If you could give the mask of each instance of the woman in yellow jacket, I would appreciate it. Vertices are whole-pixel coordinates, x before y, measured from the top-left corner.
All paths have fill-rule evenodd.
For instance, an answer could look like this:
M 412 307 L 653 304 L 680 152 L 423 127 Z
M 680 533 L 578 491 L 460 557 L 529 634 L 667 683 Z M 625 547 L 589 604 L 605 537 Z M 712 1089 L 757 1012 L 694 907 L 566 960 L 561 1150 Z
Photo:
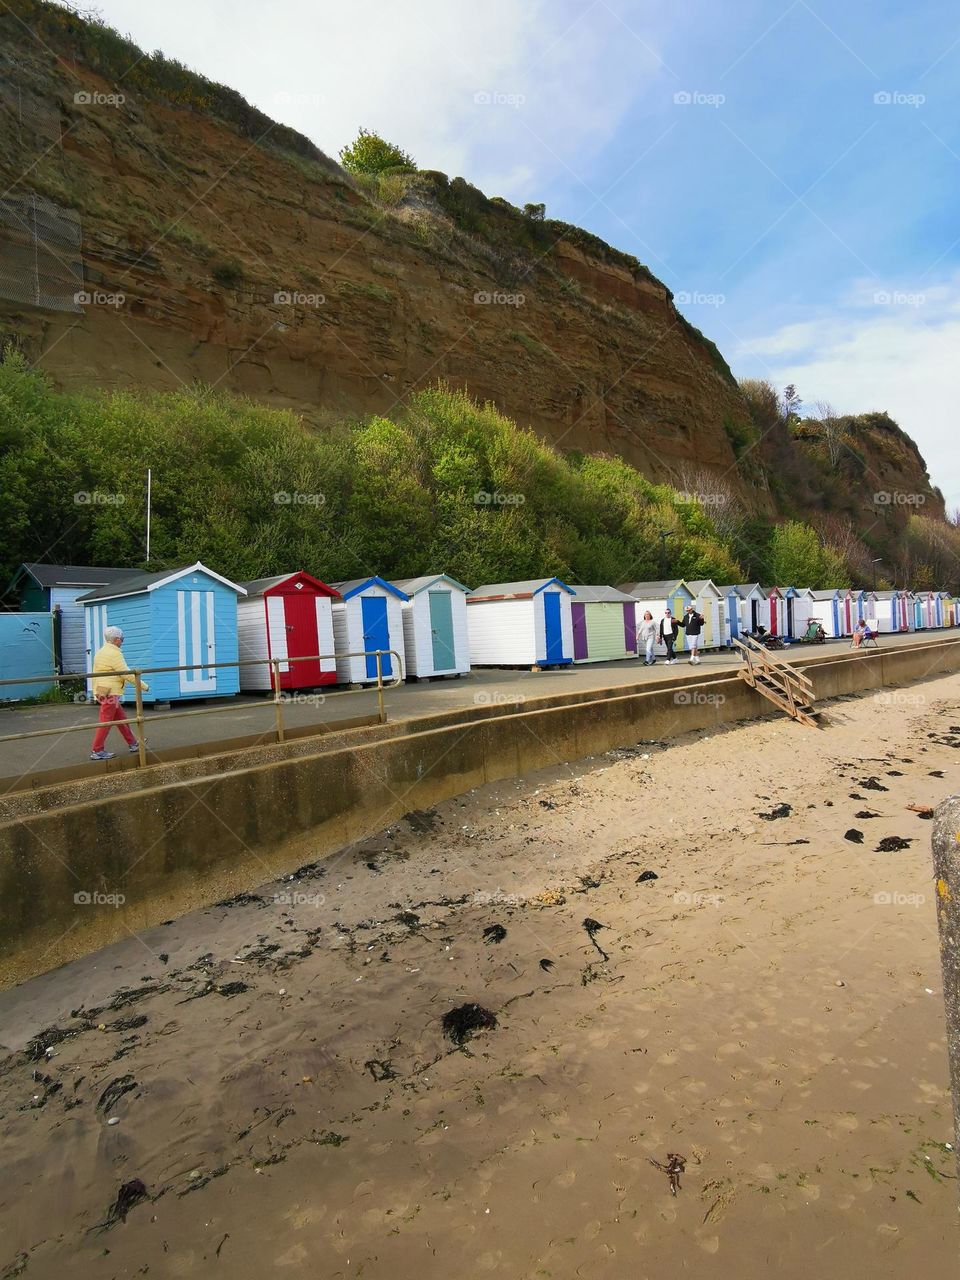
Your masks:
M 112 759 L 115 753 L 105 750 L 105 742 L 111 726 L 116 726 L 126 742 L 131 753 L 138 751 L 139 745 L 129 728 L 120 699 L 126 684 L 135 685 L 137 680 L 128 673 L 127 663 L 122 653 L 123 632 L 118 626 L 107 626 L 104 631 L 104 643 L 94 657 L 92 687 L 93 695 L 99 705 L 99 726 L 94 736 L 90 760 Z M 150 687 L 141 680 L 141 689 L 145 691 Z

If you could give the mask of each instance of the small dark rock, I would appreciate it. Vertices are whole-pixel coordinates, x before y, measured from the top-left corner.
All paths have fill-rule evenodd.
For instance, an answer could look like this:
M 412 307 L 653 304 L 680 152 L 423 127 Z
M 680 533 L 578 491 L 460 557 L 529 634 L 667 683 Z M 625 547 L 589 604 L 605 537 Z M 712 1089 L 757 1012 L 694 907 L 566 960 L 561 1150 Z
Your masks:
M 876 852 L 893 852 L 905 850 L 913 843 L 912 839 L 895 836 L 882 837 L 877 847 Z
M 658 874 L 650 870 L 646 870 L 637 877 L 636 882 L 638 884 L 648 881 L 656 880 L 659 878 Z
M 762 812 L 758 814 L 758 817 L 764 820 L 771 821 L 788 817 L 792 812 L 792 806 L 787 803 L 781 803 L 768 812 Z
M 844 838 L 852 843 L 862 844 L 864 840 L 864 836 L 862 832 L 856 829 L 852 828 L 845 833 Z

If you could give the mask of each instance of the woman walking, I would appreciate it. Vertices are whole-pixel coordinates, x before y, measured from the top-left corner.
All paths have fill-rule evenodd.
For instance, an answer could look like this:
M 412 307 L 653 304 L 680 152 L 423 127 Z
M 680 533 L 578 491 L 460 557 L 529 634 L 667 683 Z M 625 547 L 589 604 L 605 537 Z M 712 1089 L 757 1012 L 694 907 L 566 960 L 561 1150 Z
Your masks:
M 105 749 L 106 739 L 111 727 L 116 727 L 126 743 L 130 753 L 139 751 L 139 744 L 129 728 L 120 699 L 127 684 L 135 686 L 137 678 L 129 674 L 126 661 L 122 653 L 123 631 L 118 626 L 107 626 L 104 631 L 104 643 L 94 657 L 92 672 L 92 693 L 99 706 L 99 726 L 94 736 L 90 760 L 103 761 L 113 758 L 114 753 Z M 140 687 L 145 691 L 150 687 L 141 680 Z
M 657 627 L 651 612 L 647 609 L 644 613 L 638 629 L 638 637 L 640 642 L 644 647 L 645 652 L 644 665 L 655 665 L 654 649 L 657 636 Z

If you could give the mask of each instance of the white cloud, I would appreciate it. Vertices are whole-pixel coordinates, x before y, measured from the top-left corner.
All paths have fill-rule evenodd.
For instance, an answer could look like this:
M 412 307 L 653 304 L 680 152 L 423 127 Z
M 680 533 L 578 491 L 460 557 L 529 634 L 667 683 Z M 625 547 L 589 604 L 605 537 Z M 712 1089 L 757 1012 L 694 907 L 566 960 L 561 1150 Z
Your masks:
M 733 362 L 741 372 L 769 378 L 780 387 L 793 381 L 809 403 L 825 399 L 844 414 L 884 409 L 916 440 L 935 482 L 945 493 L 948 510 L 960 505 L 960 453 L 957 448 L 958 356 L 960 349 L 960 274 L 937 282 L 898 284 L 857 281 L 834 309 L 799 323 L 789 324 L 760 337 L 742 342 Z
M 617 0 L 610 5 L 577 0 L 420 0 L 408 5 L 390 0 L 357 0 L 345 5 L 319 4 L 314 0 L 206 0 L 164 0 L 164 4 L 146 5 L 140 0 L 98 0 L 102 17 L 148 50 L 157 48 L 237 90 L 268 114 L 304 132 L 333 157 L 364 125 L 410 151 L 421 166 L 463 175 L 480 187 L 518 201 L 543 199 L 542 190 L 554 178 L 587 172 L 597 150 L 611 138 L 634 96 L 660 74 L 656 34 L 651 0 L 627 6 L 629 26 L 616 15 Z M 475 101 L 477 94 L 491 96 L 491 102 Z

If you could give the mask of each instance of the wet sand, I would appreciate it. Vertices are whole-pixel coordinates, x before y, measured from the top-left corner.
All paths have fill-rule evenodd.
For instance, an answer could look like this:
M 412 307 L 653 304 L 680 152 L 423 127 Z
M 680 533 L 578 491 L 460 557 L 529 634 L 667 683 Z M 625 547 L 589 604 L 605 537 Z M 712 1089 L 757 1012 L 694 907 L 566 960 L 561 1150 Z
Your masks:
M 441 1277 L 661 1277 L 953 1276 L 957 1262 L 956 1187 L 929 845 L 931 823 L 906 806 L 934 804 L 955 789 L 960 735 L 960 676 L 871 697 L 832 702 L 819 733 L 780 719 L 631 748 L 469 794 L 241 899 L 190 915 L 0 995 L 0 1130 L 7 1159 L 0 1199 L 0 1276 L 53 1277 Z M 497 1019 L 458 1048 L 442 1028 L 445 1013 L 476 1002 Z M 662 1167 L 673 1153 L 686 1162 L 676 1196 Z M 877 851 L 885 837 L 910 841 L 903 849 Z

